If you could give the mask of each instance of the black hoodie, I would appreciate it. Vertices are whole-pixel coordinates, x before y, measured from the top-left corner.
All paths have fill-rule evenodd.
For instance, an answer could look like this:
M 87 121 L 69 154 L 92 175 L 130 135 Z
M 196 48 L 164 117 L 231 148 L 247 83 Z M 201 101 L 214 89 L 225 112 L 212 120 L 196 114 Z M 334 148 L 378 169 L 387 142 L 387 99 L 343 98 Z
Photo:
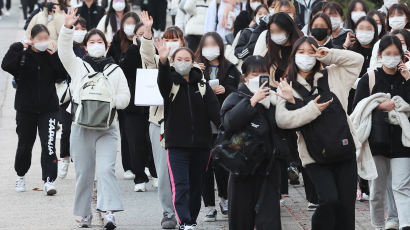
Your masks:
M 58 57 L 57 53 L 51 55 L 47 52 L 42 52 L 36 53 L 30 47 L 25 50 L 23 44 L 18 42 L 11 45 L 2 62 L 2 69 L 15 77 L 18 86 L 15 97 L 15 109 L 19 111 L 39 113 L 58 111 L 59 107 L 58 98 L 56 92 L 55 83 L 67 78 L 67 74 Z M 22 65 L 22 59 L 25 64 Z
M 219 112 L 220 108 L 218 100 L 216 96 L 208 84 L 206 82 L 206 92 L 204 96 L 201 96 L 198 85 L 202 79 L 202 71 L 195 67 L 191 69 L 189 76 L 189 83 L 169 65 L 169 62 L 163 64 L 159 62 L 158 84 L 161 94 L 164 99 L 165 138 L 166 148 L 186 148 L 191 149 L 193 148 L 208 149 L 212 146 L 212 135 L 210 121 L 219 127 L 220 121 Z M 170 94 L 173 83 L 181 86 L 173 102 Z

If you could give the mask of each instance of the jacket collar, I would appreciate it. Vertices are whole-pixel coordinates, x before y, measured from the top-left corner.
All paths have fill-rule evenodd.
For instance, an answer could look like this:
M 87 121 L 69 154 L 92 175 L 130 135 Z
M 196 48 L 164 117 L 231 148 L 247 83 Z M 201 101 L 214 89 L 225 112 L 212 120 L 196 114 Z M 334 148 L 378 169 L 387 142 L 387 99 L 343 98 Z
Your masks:
M 189 74 L 189 81 L 190 79 L 189 84 L 196 84 L 201 82 L 203 78 L 203 74 L 201 70 L 197 67 L 194 65 L 191 70 Z M 170 76 L 171 76 L 172 82 L 178 85 L 184 85 L 188 84 L 188 83 L 180 74 L 175 71 L 174 67 L 171 67 L 171 71 Z

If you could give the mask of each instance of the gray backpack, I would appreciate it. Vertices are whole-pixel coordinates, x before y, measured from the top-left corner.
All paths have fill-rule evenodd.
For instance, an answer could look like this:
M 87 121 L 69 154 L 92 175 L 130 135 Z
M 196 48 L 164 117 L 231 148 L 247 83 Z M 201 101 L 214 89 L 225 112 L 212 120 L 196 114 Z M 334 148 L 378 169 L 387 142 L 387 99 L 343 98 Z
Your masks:
M 72 108 L 73 122 L 78 125 L 90 129 L 96 129 L 105 130 L 110 127 L 116 115 L 115 100 L 115 90 L 109 81 L 109 77 L 118 67 L 118 65 L 112 64 L 107 65 L 102 72 L 95 72 L 88 63 L 84 62 L 84 65 L 88 72 L 81 80 L 81 86 L 77 98 L 74 98 Z

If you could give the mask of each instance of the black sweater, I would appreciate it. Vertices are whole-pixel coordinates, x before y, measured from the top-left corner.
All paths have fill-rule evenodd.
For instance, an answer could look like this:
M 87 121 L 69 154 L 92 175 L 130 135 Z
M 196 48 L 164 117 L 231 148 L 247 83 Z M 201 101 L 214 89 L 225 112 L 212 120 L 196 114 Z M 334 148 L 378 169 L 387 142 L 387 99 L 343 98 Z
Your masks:
M 96 0 L 90 7 L 89 9 L 85 3 L 84 2 L 82 6 L 78 8 L 78 13 L 76 13 L 86 20 L 87 24 L 86 26 L 88 31 L 94 28 L 96 28 L 100 20 L 104 15 L 105 13 L 105 9 L 102 7 L 97 5 L 97 4 Z
M 241 74 L 234 64 L 226 60 L 225 59 L 224 67 L 224 71 L 220 73 L 219 74 L 219 69 L 217 74 L 219 81 L 220 85 L 222 85 L 225 89 L 225 93 L 223 94 L 216 95 L 219 101 L 219 103 L 221 106 L 228 95 L 237 90 L 239 83 Z M 210 79 L 210 73 L 209 75 L 210 68 L 206 69 L 205 68 L 204 75 L 205 78 L 208 82 Z
M 217 98 L 208 84 L 206 82 L 206 92 L 204 96 L 201 96 L 198 85 L 201 81 L 202 77 L 202 71 L 197 68 L 192 68 L 190 73 L 188 82 L 170 66 L 168 62 L 165 64 L 159 63 L 158 83 L 161 95 L 164 99 L 165 138 L 166 148 L 182 148 L 195 149 L 193 148 L 209 149 L 212 144 L 212 135 L 210 121 L 219 127 L 220 123 L 219 113 L 220 107 Z M 173 83 L 181 85 L 173 102 L 170 94 Z
M 15 100 L 15 109 L 18 111 L 40 113 L 58 111 L 59 107 L 58 98 L 56 92 L 55 83 L 63 79 L 67 78 L 67 74 L 58 57 L 57 53 L 51 55 L 47 52 L 41 52 L 37 53 L 32 50 L 31 47 L 25 50 L 23 44 L 18 42 L 11 45 L 2 62 L 2 69 L 15 77 L 18 86 L 16 91 Z M 24 53 L 24 65 L 21 67 L 21 61 Z
M 119 63 L 118 63 L 122 70 L 123 70 L 124 74 L 127 79 L 128 85 L 131 93 L 131 97 L 129 105 L 124 109 L 126 112 L 137 113 L 141 115 L 148 116 L 149 112 L 149 107 L 145 106 L 137 106 L 134 104 L 135 94 L 136 72 L 138 68 L 142 68 L 142 64 L 140 52 L 140 46 L 134 45 L 132 44 L 126 51 L 126 52 L 122 54 Z
M 375 74 L 375 83 L 374 87 L 372 91 L 372 95 L 378 93 L 390 93 L 392 97 L 397 95 L 401 97 L 408 103 L 410 103 L 410 80 L 405 80 L 398 71 L 395 75 L 390 75 L 384 72 L 382 68 L 378 68 Z M 401 140 L 402 131 L 400 126 L 396 125 L 391 125 L 391 146 L 376 146 L 370 143 L 370 147 L 373 155 L 381 155 L 392 158 L 406 157 L 410 157 L 410 148 L 404 147 Z M 360 80 L 357 87 L 353 107 L 359 102 L 370 95 L 369 84 L 368 85 L 369 79 L 368 74 L 365 74 Z
M 112 57 L 114 59 L 115 63 L 119 64 L 122 60 L 120 59 L 123 59 L 126 51 L 123 52 L 121 49 L 121 40 L 119 35 L 119 31 L 117 32 L 116 32 L 112 40 L 111 45 L 108 51 L 106 56 L 108 57 Z M 135 58 L 139 59 L 138 66 L 137 68 L 142 68 L 141 65 L 141 59 L 140 54 L 137 55 L 140 56 Z M 126 43 L 127 42 L 130 48 L 133 44 L 133 42 L 127 39 Z

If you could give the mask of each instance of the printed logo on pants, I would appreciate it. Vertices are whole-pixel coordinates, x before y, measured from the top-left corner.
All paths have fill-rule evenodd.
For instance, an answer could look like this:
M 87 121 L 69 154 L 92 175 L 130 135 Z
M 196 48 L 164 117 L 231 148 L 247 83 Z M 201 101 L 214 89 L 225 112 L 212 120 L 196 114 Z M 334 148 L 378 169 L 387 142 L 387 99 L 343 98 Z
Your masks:
M 52 118 L 50 118 L 49 121 L 49 128 L 48 143 L 48 147 L 49 155 L 53 155 L 54 153 L 54 145 L 55 129 L 55 124 L 56 120 Z

